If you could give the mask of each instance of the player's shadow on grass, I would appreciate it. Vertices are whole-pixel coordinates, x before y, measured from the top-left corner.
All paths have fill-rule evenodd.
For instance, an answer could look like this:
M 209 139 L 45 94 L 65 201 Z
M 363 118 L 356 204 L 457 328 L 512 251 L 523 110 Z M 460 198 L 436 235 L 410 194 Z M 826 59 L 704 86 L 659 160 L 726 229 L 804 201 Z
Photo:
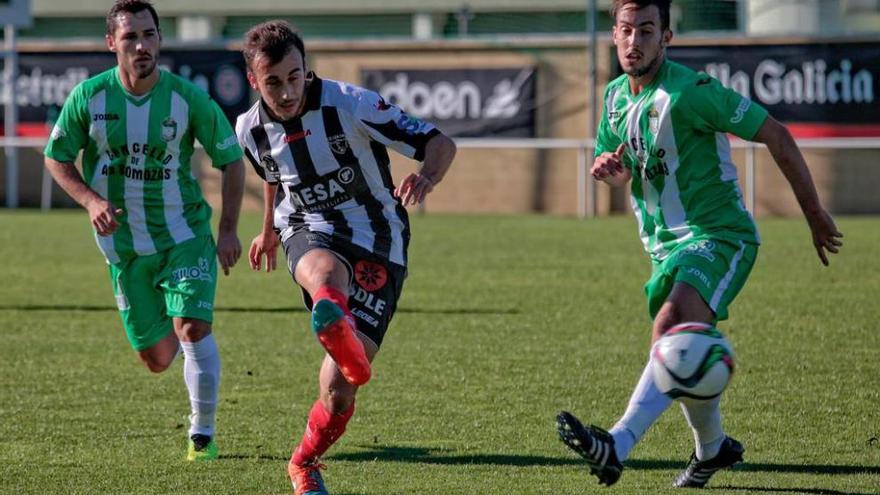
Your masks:
M 747 462 L 738 464 L 732 469 L 736 471 L 755 472 L 769 472 L 815 474 L 880 474 L 880 466 L 838 465 L 794 464 L 762 463 L 754 463 Z M 630 469 L 661 470 L 684 469 L 685 461 L 641 459 L 630 459 L 624 464 Z
M 402 307 L 397 309 L 396 313 L 431 314 L 460 314 L 513 315 L 520 314 L 520 310 L 509 308 L 420 308 Z M 54 305 L 23 304 L 19 305 L 0 305 L 0 310 L 41 311 L 53 311 L 116 312 L 117 308 L 112 306 L 80 305 Z M 302 306 L 280 307 L 227 307 L 219 306 L 215 308 L 215 312 L 248 313 L 304 313 L 308 311 Z
M 359 445 L 365 451 L 360 452 L 331 454 L 328 459 L 359 462 L 368 461 L 377 461 L 433 464 L 440 465 L 479 464 L 486 465 L 517 466 L 542 466 L 583 465 L 582 461 L 574 458 L 570 459 L 532 455 L 504 454 L 480 454 L 444 455 L 454 450 L 441 448 Z
M 741 463 L 731 469 L 735 472 L 764 472 L 843 475 L 856 474 L 880 474 L 880 466 L 837 465 L 793 464 L 763 463 Z M 821 495 L 872 495 L 867 493 L 840 491 L 831 489 L 798 487 L 794 488 L 766 487 L 756 486 L 710 485 L 709 489 L 740 491 L 748 493 L 783 493 Z M 663 470 L 674 470 L 683 469 L 686 464 L 680 461 L 662 460 L 635 460 L 627 460 L 625 464 L 628 469 Z
M 722 486 L 710 486 L 709 489 L 721 490 L 740 491 L 748 493 L 777 493 L 800 494 L 823 495 L 873 495 L 873 494 L 861 492 L 849 492 L 830 489 L 812 488 L 777 488 L 749 486 L 735 486 L 726 485 Z

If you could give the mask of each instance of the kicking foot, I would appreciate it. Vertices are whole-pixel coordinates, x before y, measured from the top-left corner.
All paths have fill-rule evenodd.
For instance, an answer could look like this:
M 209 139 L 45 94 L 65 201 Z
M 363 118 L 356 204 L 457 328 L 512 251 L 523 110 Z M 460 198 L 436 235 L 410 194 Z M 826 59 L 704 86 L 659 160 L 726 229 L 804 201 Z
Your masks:
M 336 363 L 345 379 L 350 383 L 357 386 L 362 385 L 369 381 L 371 374 L 371 367 L 365 353 L 363 344 L 355 334 L 354 330 L 347 320 L 341 308 L 330 300 L 322 299 L 314 305 L 312 313 L 312 328 L 324 348 Z
M 608 432 L 598 427 L 590 425 L 585 427 L 575 416 L 570 413 L 563 411 L 557 415 L 557 430 L 562 441 L 570 448 L 586 460 L 592 474 L 599 478 L 599 483 L 610 486 L 617 482 L 621 474 L 623 466 L 617 457 L 614 447 L 614 439 Z

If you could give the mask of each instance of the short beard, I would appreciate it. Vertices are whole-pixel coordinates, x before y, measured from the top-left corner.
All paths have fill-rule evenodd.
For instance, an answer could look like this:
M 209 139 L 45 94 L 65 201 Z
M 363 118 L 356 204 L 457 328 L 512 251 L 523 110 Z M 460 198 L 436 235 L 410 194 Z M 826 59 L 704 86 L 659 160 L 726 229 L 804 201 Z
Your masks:
M 151 64 L 142 70 L 136 72 L 137 79 L 146 79 L 156 70 L 157 64 L 154 58 Z
M 656 57 L 642 68 L 636 68 L 626 73 L 630 76 L 636 78 L 641 77 L 651 72 L 660 62 L 663 58 L 663 53 L 659 52 Z

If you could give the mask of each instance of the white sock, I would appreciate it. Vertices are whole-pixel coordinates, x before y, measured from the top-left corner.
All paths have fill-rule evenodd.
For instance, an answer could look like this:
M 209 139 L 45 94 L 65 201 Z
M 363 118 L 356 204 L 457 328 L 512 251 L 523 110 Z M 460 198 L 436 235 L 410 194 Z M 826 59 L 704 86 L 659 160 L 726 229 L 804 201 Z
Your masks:
M 681 403 L 681 408 L 694 433 L 696 456 L 698 460 L 706 460 L 715 457 L 718 453 L 725 437 L 721 422 L 720 405 L 720 396 L 708 401 L 690 401 Z
M 651 367 L 651 356 L 634 390 L 624 414 L 610 431 L 615 440 L 615 451 L 619 461 L 623 462 L 628 457 L 631 450 L 644 435 L 647 430 L 662 414 L 670 405 L 672 400 L 658 389 L 655 384 Z
M 218 398 L 220 375 L 220 356 L 212 333 L 197 342 L 180 342 L 185 357 L 184 370 L 184 379 L 189 392 L 192 411 L 189 435 L 201 434 L 213 437 L 214 433 L 215 414 Z

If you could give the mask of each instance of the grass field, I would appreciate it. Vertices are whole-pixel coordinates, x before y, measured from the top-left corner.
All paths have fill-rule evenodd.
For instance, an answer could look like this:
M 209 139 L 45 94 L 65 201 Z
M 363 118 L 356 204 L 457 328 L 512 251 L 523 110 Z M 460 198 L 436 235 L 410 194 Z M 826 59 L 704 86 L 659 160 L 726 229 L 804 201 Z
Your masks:
M 677 407 L 669 410 L 639 444 L 618 485 L 600 489 L 581 462 L 560 443 L 553 428 L 555 412 L 563 408 L 599 425 L 610 426 L 622 411 L 646 358 L 650 327 L 641 287 L 650 270 L 630 217 L 583 221 L 543 217 L 431 216 L 414 218 L 410 273 L 396 317 L 374 369 L 374 380 L 360 392 L 357 413 L 342 441 L 327 454 L 325 478 L 332 494 L 630 494 L 681 493 L 668 487 L 692 449 L 691 433 Z M 138 363 L 122 332 L 101 258 L 88 231 L 84 212 L 0 213 L 0 264 L 0 494 L 289 494 L 284 468 L 316 394 L 320 348 L 309 331 L 298 293 L 286 272 L 252 273 L 242 264 L 219 283 L 215 329 L 223 360 L 218 439 L 222 460 L 195 466 L 183 461 L 188 406 L 179 361 L 165 374 L 151 375 Z M 788 493 L 831 495 L 880 493 L 880 218 L 847 218 L 838 220 L 847 244 L 828 269 L 820 266 L 802 220 L 761 220 L 764 243 L 753 276 L 732 308 L 732 318 L 720 326 L 737 350 L 738 373 L 723 401 L 726 430 L 746 444 L 746 462 L 734 470 L 717 474 L 711 484 L 713 494 Z M 257 217 L 246 216 L 240 229 L 245 246 L 256 231 Z

